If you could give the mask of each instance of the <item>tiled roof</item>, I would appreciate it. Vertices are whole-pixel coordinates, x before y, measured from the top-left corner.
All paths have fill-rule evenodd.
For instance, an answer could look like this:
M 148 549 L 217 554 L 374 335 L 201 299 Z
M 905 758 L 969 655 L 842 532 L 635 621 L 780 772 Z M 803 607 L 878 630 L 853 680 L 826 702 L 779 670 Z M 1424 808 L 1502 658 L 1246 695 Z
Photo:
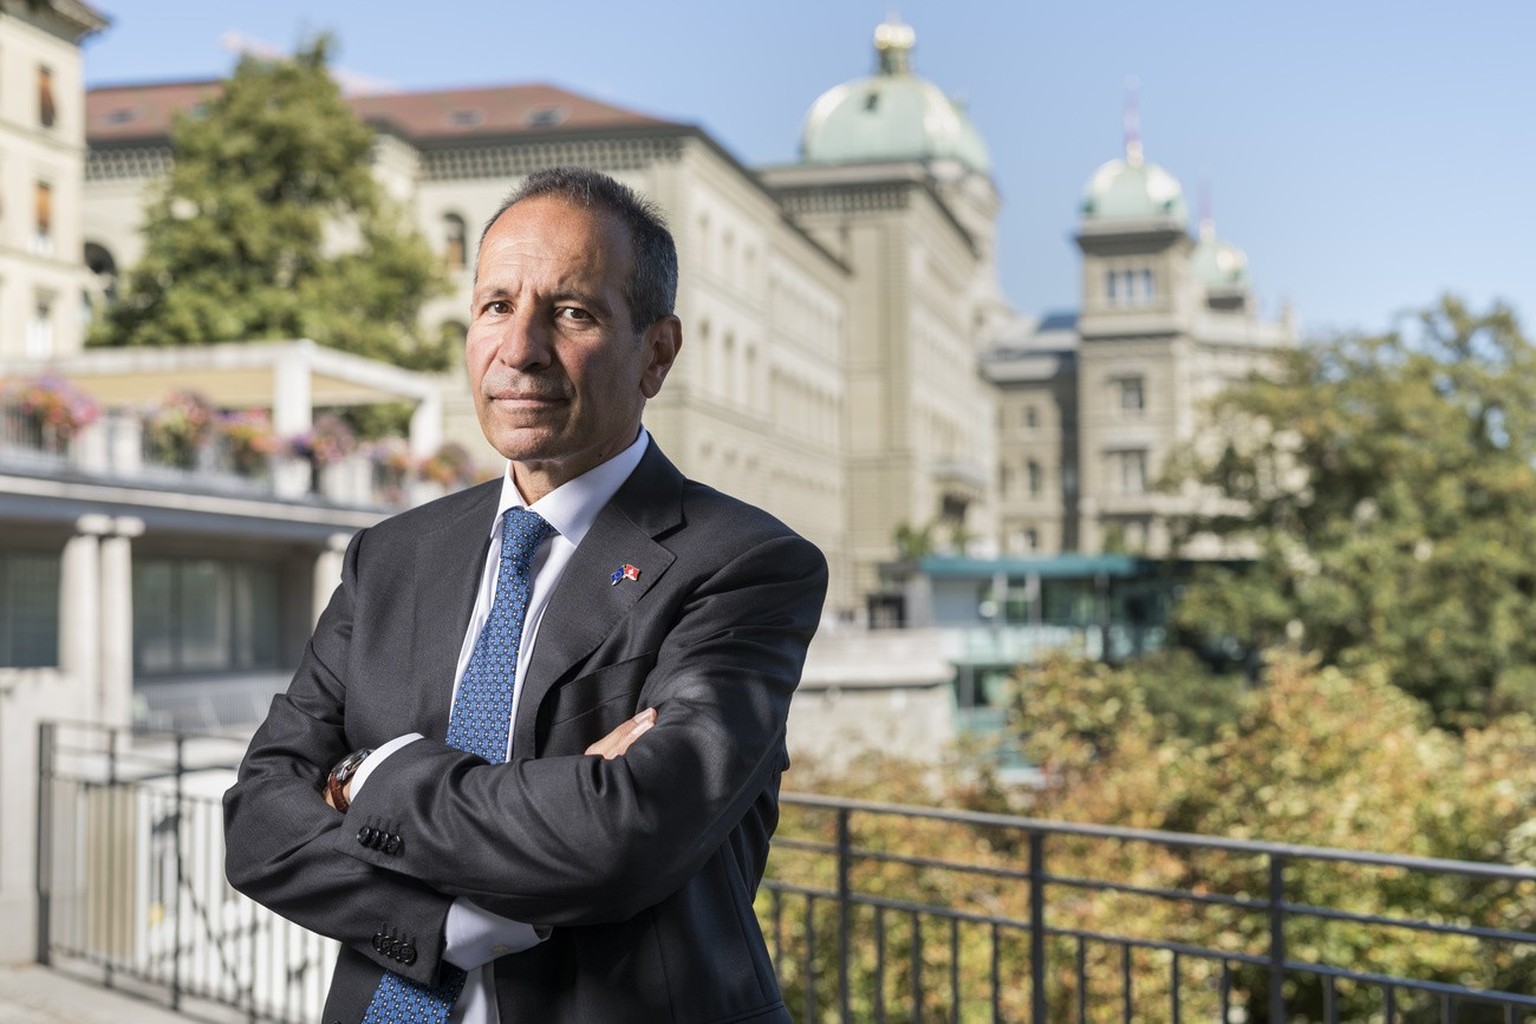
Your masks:
M 217 95 L 222 88 L 222 81 L 205 81 L 136 86 L 105 87 L 89 89 L 86 95 L 86 134 L 89 141 L 110 141 L 159 137 L 169 134 L 174 113 L 191 109 Z
M 667 121 L 542 84 L 351 96 L 347 100 L 355 112 L 366 121 L 386 125 L 412 141 L 536 131 L 598 129 L 676 125 Z M 87 139 L 93 143 L 162 138 L 169 134 L 175 112 L 189 110 L 217 94 L 222 87 L 221 81 L 97 87 L 87 91 Z

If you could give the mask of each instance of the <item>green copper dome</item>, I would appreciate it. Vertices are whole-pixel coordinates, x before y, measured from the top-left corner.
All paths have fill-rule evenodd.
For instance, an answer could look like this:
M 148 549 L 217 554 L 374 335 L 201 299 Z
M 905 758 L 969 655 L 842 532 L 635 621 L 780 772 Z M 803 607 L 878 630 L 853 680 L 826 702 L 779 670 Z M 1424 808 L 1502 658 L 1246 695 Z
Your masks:
M 876 74 L 839 85 L 822 94 L 807 113 L 802 134 L 802 158 L 806 163 L 835 164 L 912 160 L 953 159 L 976 172 L 989 173 L 990 163 L 987 148 L 962 107 L 945 95 L 936 85 L 910 72 L 910 52 L 916 40 L 912 27 L 894 21 L 879 25 L 874 38 L 880 68 Z
M 1181 226 L 1188 225 L 1188 211 L 1179 182 L 1159 165 L 1146 161 L 1142 156 L 1139 143 L 1133 141 L 1128 145 L 1126 158 L 1108 161 L 1096 170 L 1084 190 L 1081 208 L 1084 221 L 1134 221 L 1173 219 Z
M 1192 267 L 1197 278 L 1207 289 L 1216 290 L 1241 289 L 1249 286 L 1248 262 L 1245 253 L 1235 246 L 1218 238 L 1210 221 L 1202 219 L 1198 240 L 1192 255 Z

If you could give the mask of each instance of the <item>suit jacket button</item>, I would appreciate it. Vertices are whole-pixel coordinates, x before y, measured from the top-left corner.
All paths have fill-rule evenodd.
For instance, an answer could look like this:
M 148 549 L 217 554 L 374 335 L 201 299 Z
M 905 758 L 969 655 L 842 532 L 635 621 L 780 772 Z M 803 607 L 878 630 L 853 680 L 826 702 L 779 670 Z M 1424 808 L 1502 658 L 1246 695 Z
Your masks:
M 399 835 L 391 834 L 384 844 L 384 852 L 391 855 L 398 854 L 402 844 L 402 840 Z
M 417 951 L 413 944 L 408 943 L 403 946 L 400 952 L 400 962 L 406 965 L 412 965 L 417 959 Z
M 382 953 L 384 948 L 385 935 L 381 932 L 375 934 L 372 939 L 373 948 L 377 951 Z
M 359 829 L 356 839 L 359 843 L 366 846 L 369 845 L 375 830 L 368 826 L 364 826 Z

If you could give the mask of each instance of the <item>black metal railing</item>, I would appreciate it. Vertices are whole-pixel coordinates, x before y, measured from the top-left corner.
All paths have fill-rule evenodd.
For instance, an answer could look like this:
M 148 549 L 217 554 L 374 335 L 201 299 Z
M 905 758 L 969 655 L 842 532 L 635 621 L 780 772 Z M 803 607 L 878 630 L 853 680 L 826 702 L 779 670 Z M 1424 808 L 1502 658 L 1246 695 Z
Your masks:
M 1420 858 L 804 796 L 788 796 L 759 906 L 786 995 L 800 1021 L 1247 1021 L 1522 1022 L 1536 1019 L 1536 872 L 1523 867 Z
M 782 820 L 757 907 L 792 1012 L 802 1024 L 826 1021 L 1233 1021 L 1536 1022 L 1536 871 L 1505 865 L 1427 859 L 789 794 L 782 801 Z M 155 988 L 173 1008 L 196 1015 L 201 1001 L 249 1019 L 296 1024 L 317 1019 L 335 945 L 283 921 L 231 890 L 224 881 L 219 795 L 231 779 L 239 741 L 177 734 L 129 734 L 83 726 L 47 724 L 41 732 L 38 836 L 39 960 L 89 971 L 104 984 Z
M 111 986 L 159 997 L 174 1010 L 201 1017 L 206 1009 L 233 1008 L 248 1020 L 300 1024 L 318 1019 L 336 945 L 269 912 L 228 887 L 224 874 L 221 794 L 230 783 L 245 740 L 217 736 L 108 730 L 84 725 L 45 723 L 40 728 L 37 871 L 38 911 L 37 959 Z

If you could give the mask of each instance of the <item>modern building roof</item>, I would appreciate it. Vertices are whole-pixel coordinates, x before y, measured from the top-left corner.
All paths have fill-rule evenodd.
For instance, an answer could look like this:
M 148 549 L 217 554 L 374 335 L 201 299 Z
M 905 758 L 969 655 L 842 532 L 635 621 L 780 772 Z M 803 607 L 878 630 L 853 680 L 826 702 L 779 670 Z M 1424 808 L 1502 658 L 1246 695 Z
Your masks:
M 893 161 L 954 159 L 972 171 L 989 174 L 990 158 L 985 144 L 964 109 L 931 82 L 912 73 L 909 58 L 916 39 L 911 27 L 893 19 L 875 29 L 878 73 L 841 84 L 822 94 L 809 109 L 802 131 L 802 159 L 809 164 L 877 163 Z
M 362 119 L 417 142 L 533 132 L 684 126 L 544 84 L 519 85 L 349 96 L 346 101 Z M 225 84 L 221 80 L 98 87 L 87 91 L 87 137 L 95 144 L 168 138 L 176 113 L 190 111 L 218 95 Z

